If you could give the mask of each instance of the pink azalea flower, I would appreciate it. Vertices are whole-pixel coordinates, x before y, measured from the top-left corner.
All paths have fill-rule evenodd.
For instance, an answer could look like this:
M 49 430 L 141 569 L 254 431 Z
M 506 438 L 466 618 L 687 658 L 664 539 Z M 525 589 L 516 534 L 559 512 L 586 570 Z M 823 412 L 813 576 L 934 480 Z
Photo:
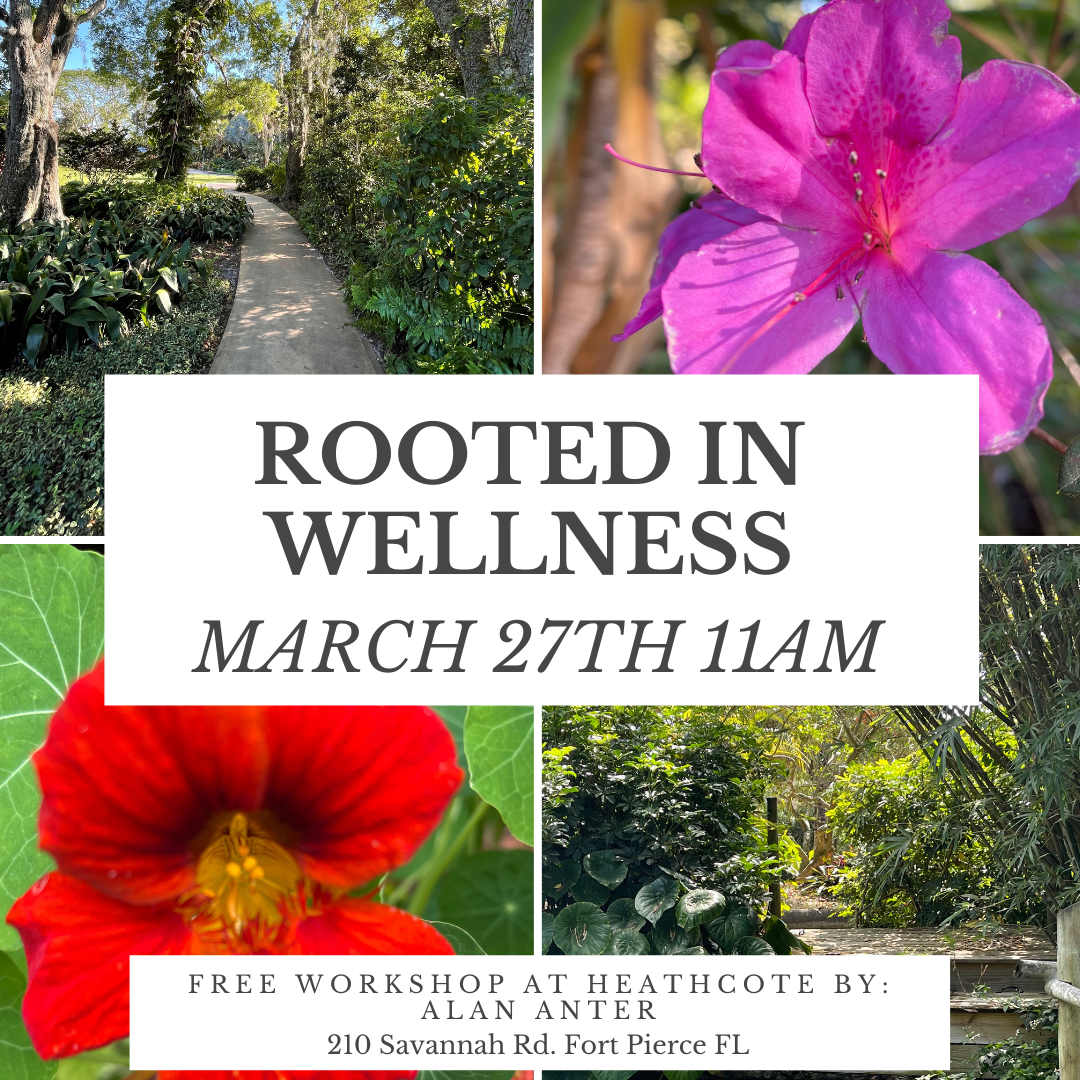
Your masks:
M 977 373 L 980 377 L 980 452 L 997 454 L 1019 444 L 1037 423 L 1053 371 L 1047 334 L 1037 315 L 992 268 L 962 252 L 1011 232 L 1064 200 L 1080 172 L 1080 98 L 1048 70 L 1033 65 L 995 59 L 961 81 L 960 41 L 947 34 L 948 8 L 939 0 L 833 0 L 798 23 L 780 51 L 759 40 L 740 43 L 720 54 L 703 120 L 702 170 L 721 192 L 673 221 L 663 236 L 653 283 L 640 312 L 617 340 L 663 314 L 674 371 L 682 373 L 806 373 L 837 346 L 860 317 L 873 353 L 895 373 Z

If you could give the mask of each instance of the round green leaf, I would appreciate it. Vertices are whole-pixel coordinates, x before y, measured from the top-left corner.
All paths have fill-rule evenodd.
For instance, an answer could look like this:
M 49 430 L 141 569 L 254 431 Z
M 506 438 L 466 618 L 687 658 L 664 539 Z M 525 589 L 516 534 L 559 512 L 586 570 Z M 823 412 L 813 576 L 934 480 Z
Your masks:
M 735 942 L 744 937 L 755 935 L 757 927 L 756 921 L 748 909 L 741 905 L 732 905 L 725 912 L 723 916 L 708 923 L 706 928 L 712 940 L 727 954 L 732 954 Z
M 650 935 L 653 948 L 659 955 L 675 955 L 683 953 L 695 944 L 695 940 L 677 924 L 673 911 L 669 910 L 662 916 L 654 927 Z
M 93 667 L 103 649 L 103 558 L 95 553 L 80 551 L 66 545 L 11 544 L 0 547 L 0 788 L 4 792 L 0 817 L 0 927 L 0 950 L 21 950 L 19 934 L 3 921 L 13 901 L 53 866 L 52 860 L 38 849 L 37 820 L 41 797 L 29 755 L 43 742 L 48 720 L 73 681 Z
M 532 845 L 533 841 L 533 764 L 534 758 L 533 707 L 491 707 L 469 706 L 464 719 L 464 749 L 468 761 L 471 787 L 486 801 L 497 808 L 510 832 L 521 842 Z
M 679 884 L 672 878 L 662 875 L 639 890 L 634 900 L 636 910 L 649 921 L 655 924 L 663 913 L 675 906 L 679 892 Z
M 604 951 L 604 955 L 618 955 L 622 956 L 645 955 L 651 952 L 649 941 L 644 935 L 635 931 L 623 929 L 612 930 L 611 940 Z
M 606 912 L 613 931 L 620 930 L 627 930 L 638 931 L 645 925 L 646 919 L 638 913 L 631 898 L 620 898 L 611 902 Z
M 670 1080 L 697 1080 L 704 1073 L 700 1070 L 663 1070 L 663 1076 Z
M 432 918 L 454 924 L 469 933 L 486 953 L 496 955 L 533 953 L 533 884 L 532 853 L 520 850 L 481 851 L 455 861 L 441 881 L 430 914 Z
M 572 886 L 577 882 L 581 874 L 581 867 L 575 860 L 563 860 L 555 867 L 544 868 L 542 877 L 545 896 L 558 900 L 569 891 Z
M 22 1021 L 21 1006 L 26 984 L 25 976 L 11 957 L 0 951 L 0 1076 L 30 1080 L 49 1080 L 56 1075 L 57 1065 L 55 1061 L 44 1062 L 34 1050 Z
M 719 916 L 726 906 L 726 899 L 721 893 L 707 889 L 695 889 L 682 896 L 675 907 L 675 914 L 678 924 L 686 930 L 690 930 Z
M 590 1074 L 592 1080 L 627 1080 L 634 1075 L 634 1070 L 593 1070 Z M 544 1074 L 545 1080 L 550 1076 L 550 1072 L 544 1069 Z
M 593 878 L 586 874 L 580 877 L 570 890 L 572 897 L 577 901 L 591 903 L 602 907 L 608 900 L 610 896 L 609 890 Z
M 566 955 L 598 955 L 603 952 L 611 938 L 611 930 L 606 916 L 596 905 L 589 903 L 576 903 L 563 909 L 555 918 L 553 930 L 553 941 Z
M 608 850 L 591 852 L 583 861 L 584 870 L 591 876 L 609 889 L 614 889 L 625 879 L 627 872 L 627 866 L 617 858 L 615 852 Z
M 542 952 L 546 952 L 552 942 L 553 934 L 554 916 L 548 912 L 542 913 Z
M 739 955 L 757 955 L 761 956 L 773 954 L 773 948 L 763 939 L 756 936 L 746 936 L 737 940 L 734 945 L 734 954 Z

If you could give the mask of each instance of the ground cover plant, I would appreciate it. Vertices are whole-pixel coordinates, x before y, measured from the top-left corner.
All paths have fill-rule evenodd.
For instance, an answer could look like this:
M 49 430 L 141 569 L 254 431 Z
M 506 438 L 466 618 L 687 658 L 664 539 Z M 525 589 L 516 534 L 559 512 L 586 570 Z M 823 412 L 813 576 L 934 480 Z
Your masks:
M 211 266 L 206 281 L 198 280 L 170 315 L 154 314 L 118 341 L 72 354 L 56 352 L 38 360 L 34 368 L 22 360 L 0 375 L 0 439 L 6 451 L 0 465 L 0 523 L 8 535 L 100 535 L 104 529 L 104 374 L 188 374 L 208 371 L 231 301 L 231 285 Z
M 532 953 L 532 708 L 501 707 L 368 710 L 265 710 L 247 725 L 232 724 L 225 710 L 208 710 L 201 720 L 217 733 L 215 755 L 190 735 L 189 716 L 177 710 L 125 710 L 87 728 L 86 716 L 103 716 L 103 557 L 66 546 L 30 544 L 0 549 L 0 639 L 7 654 L 21 658 L 0 671 L 0 705 L 9 719 L 0 776 L 12 805 L 0 843 L 0 1006 L 9 1017 L 0 1051 L 0 1073 L 42 1080 L 63 1076 L 101 1080 L 126 1073 L 127 955 L 145 909 L 147 857 L 161 866 L 175 859 L 167 835 L 188 820 L 163 821 L 156 842 L 133 844 L 124 803 L 171 791 L 199 817 L 224 813 L 220 839 L 187 855 L 198 907 L 183 920 L 170 902 L 154 908 L 163 935 L 197 935 L 200 951 L 227 953 L 252 948 L 273 951 L 348 952 L 353 948 L 406 953 Z M 213 906 L 226 900 L 235 877 L 223 861 L 234 849 L 240 863 L 253 860 L 251 888 L 234 896 L 239 914 L 223 937 Z M 335 740 L 336 783 L 328 772 L 331 759 L 319 756 L 318 775 L 293 771 L 304 756 L 295 750 L 313 736 Z M 246 796 L 251 770 L 228 764 L 245 759 L 252 739 L 266 751 L 260 797 Z M 96 920 L 107 916 L 116 959 L 88 946 Z M 280 816 L 307 822 L 302 845 L 271 825 Z M 120 861 L 130 869 L 130 888 L 118 890 L 103 866 Z M 316 920 L 294 896 L 301 880 L 322 915 Z M 73 738 L 83 747 L 83 764 L 71 772 L 64 763 Z M 93 972 L 94 1009 L 88 1011 L 79 980 Z M 154 757 L 155 769 L 131 768 L 144 754 Z M 378 940 L 362 940 L 365 926 L 378 926 Z M 334 791 L 331 829 L 324 800 Z M 341 802 L 342 784 L 354 793 L 351 801 Z M 67 985 L 59 997 L 54 977 Z
M 182 181 L 167 185 L 148 182 L 114 180 L 103 182 L 69 182 L 61 190 L 65 212 L 71 216 L 89 219 L 109 219 L 114 216 L 127 225 L 140 225 L 166 232 L 178 240 L 188 239 L 195 241 L 240 240 L 245 228 L 253 219 L 253 213 L 245 201 L 227 191 L 212 189 L 198 184 Z
M 252 214 L 236 195 L 184 183 L 165 186 L 145 181 L 114 180 L 96 183 L 73 181 L 62 189 L 69 221 L 31 224 L 0 234 L 0 426 L 8 452 L 0 466 L 0 530 L 8 534 L 95 534 L 103 530 L 103 378 L 106 373 L 195 373 L 208 371 L 230 301 L 230 286 L 213 265 L 231 242 L 235 248 Z

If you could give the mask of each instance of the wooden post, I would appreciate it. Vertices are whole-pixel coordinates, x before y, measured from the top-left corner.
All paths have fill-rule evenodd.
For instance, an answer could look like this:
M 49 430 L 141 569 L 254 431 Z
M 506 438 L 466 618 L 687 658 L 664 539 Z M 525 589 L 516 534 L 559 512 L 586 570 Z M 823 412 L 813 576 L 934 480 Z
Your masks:
M 767 817 L 768 823 L 767 844 L 777 864 L 774 878 L 771 884 L 771 896 L 769 910 L 770 915 L 780 919 L 782 909 L 781 884 L 779 866 L 778 804 L 777 797 L 767 797 Z M 1068 1080 L 1080 1080 L 1079 1075 Z M 1060 1080 L 1067 1080 L 1064 1076 Z
M 1057 913 L 1057 978 L 1080 988 L 1080 904 L 1075 904 Z M 1059 1032 L 1058 1039 L 1060 1080 L 1080 1080 L 1080 1007 L 1059 1000 Z

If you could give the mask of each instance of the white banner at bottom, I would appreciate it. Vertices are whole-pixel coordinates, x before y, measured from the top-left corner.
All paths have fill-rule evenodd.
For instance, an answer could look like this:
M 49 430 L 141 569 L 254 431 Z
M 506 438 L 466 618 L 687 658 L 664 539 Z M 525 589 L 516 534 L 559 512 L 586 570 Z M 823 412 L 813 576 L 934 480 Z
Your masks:
M 949 958 L 944 956 L 854 956 L 426 957 L 362 956 L 132 956 L 131 961 L 131 1069 L 136 1070 L 363 1070 L 461 1069 L 658 1070 L 663 1069 L 905 1072 L 949 1069 Z

